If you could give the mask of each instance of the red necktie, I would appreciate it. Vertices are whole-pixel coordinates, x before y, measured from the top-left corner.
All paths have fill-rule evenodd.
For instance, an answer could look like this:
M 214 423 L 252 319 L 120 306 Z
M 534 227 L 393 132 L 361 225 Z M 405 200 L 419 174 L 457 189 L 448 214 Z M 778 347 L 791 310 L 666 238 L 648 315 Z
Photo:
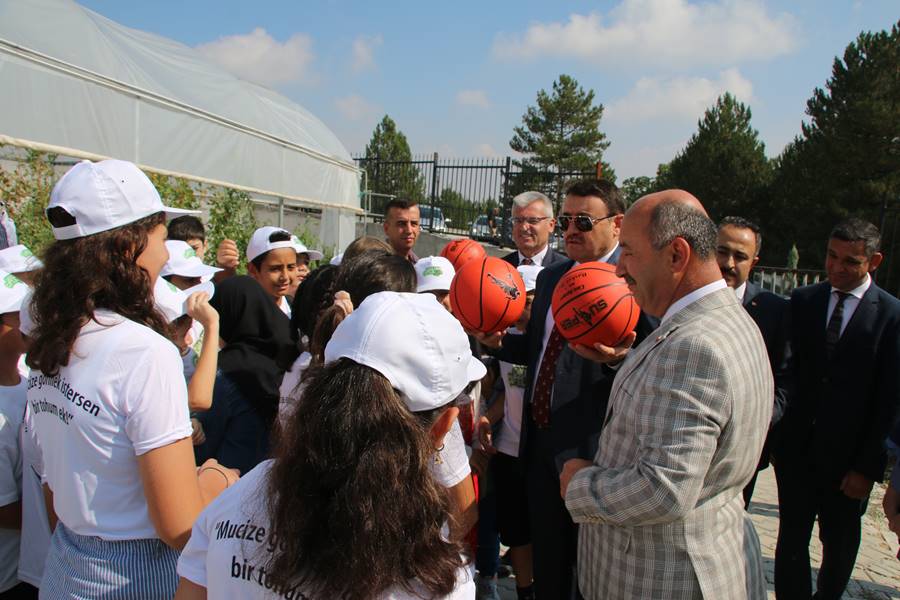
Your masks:
M 555 325 L 549 337 L 537 375 L 532 396 L 532 417 L 537 426 L 541 428 L 549 426 L 550 414 L 550 400 L 555 378 L 555 368 L 557 360 L 565 344 L 564 340 Z

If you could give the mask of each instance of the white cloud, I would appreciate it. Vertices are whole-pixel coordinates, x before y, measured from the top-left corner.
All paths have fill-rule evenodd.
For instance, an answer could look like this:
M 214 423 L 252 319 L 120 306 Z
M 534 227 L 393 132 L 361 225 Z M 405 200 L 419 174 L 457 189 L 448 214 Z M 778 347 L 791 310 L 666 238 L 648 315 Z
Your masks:
M 719 0 L 697 4 L 682 0 L 622 0 L 606 17 L 596 12 L 585 15 L 572 14 L 566 22 L 532 23 L 525 32 L 517 34 L 498 34 L 494 39 L 493 54 L 499 59 L 524 60 L 544 57 L 573 58 L 608 67 L 619 66 L 627 68 L 635 64 L 688 67 L 699 65 L 735 64 L 743 61 L 769 59 L 790 52 L 795 46 L 798 26 L 790 14 L 769 15 L 761 0 Z
M 267 86 L 273 86 L 300 81 L 306 78 L 314 56 L 312 50 L 312 37 L 299 33 L 293 35 L 283 43 L 276 40 L 263 29 L 258 27 L 249 33 L 222 37 L 215 41 L 199 45 L 196 49 L 209 59 L 241 78 Z
M 383 39 L 380 34 L 375 36 L 360 36 L 355 39 L 352 44 L 352 56 L 351 69 L 357 73 L 375 68 L 376 66 L 374 53 L 376 48 L 382 45 Z
M 351 121 L 359 121 L 371 116 L 376 112 L 377 107 L 366 100 L 362 97 L 356 94 L 336 99 L 335 103 L 342 116 Z
M 486 93 L 482 90 L 462 90 L 456 94 L 456 101 L 459 106 L 471 106 L 486 109 L 490 107 L 490 103 Z
M 480 143 L 475 146 L 473 150 L 473 155 L 481 157 L 495 157 L 499 156 L 499 155 L 492 145 L 488 143 Z
M 719 73 L 717 80 L 700 77 L 644 78 L 639 79 L 625 97 L 616 100 L 608 105 L 605 112 L 606 119 L 618 121 L 636 121 L 660 118 L 682 117 L 695 119 L 701 117 L 704 111 L 715 103 L 716 99 L 725 92 L 729 92 L 744 103 L 752 100 L 753 88 L 752 83 L 741 75 L 737 69 L 728 69 Z

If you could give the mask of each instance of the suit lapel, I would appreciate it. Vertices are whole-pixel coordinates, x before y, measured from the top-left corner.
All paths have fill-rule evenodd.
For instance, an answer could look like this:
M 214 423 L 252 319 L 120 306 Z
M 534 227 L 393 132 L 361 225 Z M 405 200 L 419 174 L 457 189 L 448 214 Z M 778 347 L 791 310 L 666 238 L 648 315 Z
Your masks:
M 854 348 L 864 347 L 869 334 L 875 329 L 875 325 L 878 315 L 879 300 L 876 285 L 872 283 L 859 302 L 836 346 L 834 356 L 840 354 L 843 347 L 848 346 Z

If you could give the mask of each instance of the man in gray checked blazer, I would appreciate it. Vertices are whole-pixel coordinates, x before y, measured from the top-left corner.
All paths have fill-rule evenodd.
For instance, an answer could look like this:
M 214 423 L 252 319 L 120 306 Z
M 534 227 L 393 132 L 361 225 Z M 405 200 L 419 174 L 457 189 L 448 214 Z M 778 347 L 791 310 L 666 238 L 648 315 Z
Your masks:
M 561 478 L 561 490 L 572 518 L 579 525 L 578 574 L 580 591 L 588 599 L 763 599 L 766 595 L 758 537 L 743 507 L 742 490 L 754 474 L 767 431 L 772 408 L 773 380 L 765 345 L 755 324 L 723 281 L 715 259 L 716 228 L 694 196 L 678 189 L 643 197 L 625 215 L 620 234 L 621 253 L 618 268 L 643 311 L 661 318 L 661 324 L 619 367 L 613 386 L 599 448 L 593 463 L 576 458 L 566 463 Z

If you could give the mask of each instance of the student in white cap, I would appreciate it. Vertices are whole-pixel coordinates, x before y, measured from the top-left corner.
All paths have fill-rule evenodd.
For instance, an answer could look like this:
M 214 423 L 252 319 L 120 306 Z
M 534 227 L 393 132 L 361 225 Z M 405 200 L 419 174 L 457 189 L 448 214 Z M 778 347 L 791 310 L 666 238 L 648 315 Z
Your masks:
M 248 274 L 258 282 L 287 317 L 291 316 L 290 302 L 286 299 L 297 276 L 297 261 L 296 244 L 291 233 L 279 227 L 265 226 L 254 231 L 247 245 Z
M 292 299 L 296 294 L 297 288 L 308 275 L 310 272 L 310 261 L 317 261 L 322 259 L 324 255 L 320 251 L 316 250 L 308 249 L 298 236 L 292 234 L 292 239 L 297 256 L 297 266 L 295 279 L 290 291 L 289 295 Z
M 36 273 L 43 265 L 26 246 L 19 244 L 0 250 L 0 269 L 14 276 L 32 287 Z
M 484 366 L 471 355 L 468 339 L 458 322 L 428 295 L 382 292 L 371 295 L 338 325 L 326 348 L 326 364 L 312 370 L 283 432 L 273 459 L 263 462 L 200 514 L 177 566 L 181 578 L 177 599 L 186 600 L 205 598 L 341 598 L 368 599 L 474 598 L 474 587 L 459 544 L 447 540 L 445 524 L 451 516 L 447 495 L 431 477 L 430 466 L 456 416 L 455 399 L 468 383 L 484 376 Z
M 21 583 L 17 576 L 22 518 L 22 460 L 20 430 L 23 423 L 26 404 L 27 379 L 19 372 L 19 359 L 25 351 L 25 344 L 19 329 L 19 312 L 28 294 L 28 286 L 13 275 L 0 270 L 0 598 L 11 597 L 36 598 L 36 589 L 27 583 Z
M 212 279 L 214 275 L 224 269 L 204 264 L 194 249 L 186 242 L 178 240 L 167 240 L 165 244 L 168 252 L 169 258 L 161 271 L 160 276 L 179 289 L 184 290 L 197 286 Z
M 149 179 L 134 165 L 125 161 L 79 162 L 55 184 L 46 213 L 56 240 L 46 251 L 31 303 L 34 322 L 27 361 L 31 369 L 27 394 L 37 440 L 43 459 L 43 479 L 57 519 L 41 587 L 42 597 L 129 598 L 142 599 L 171 598 L 178 582 L 174 570 L 177 554 L 189 536 L 190 527 L 205 504 L 238 478 L 236 473 L 211 461 L 195 469 L 186 388 L 178 351 L 166 336 L 167 322 L 154 305 L 153 286 L 167 258 L 165 214 L 186 212 L 166 208 Z
M 449 296 L 450 286 L 455 275 L 454 267 L 449 260 L 441 256 L 428 256 L 419 259 L 415 264 L 417 279 L 417 293 L 432 293 L 446 309 L 452 313 Z
M 528 509 L 524 465 L 519 457 L 519 447 L 524 401 L 525 367 L 499 361 L 502 385 L 496 387 L 503 396 L 496 397 L 478 423 L 477 432 L 483 450 L 490 456 L 490 475 L 496 495 L 497 511 L 497 525 L 502 543 L 510 548 L 510 557 L 515 577 L 517 595 L 520 600 L 533 600 L 532 550 L 528 516 Z M 522 276 L 526 292 L 526 307 L 519 319 L 506 333 L 512 335 L 523 334 L 530 318 L 537 277 L 543 267 L 535 265 L 522 265 L 516 268 Z M 479 587 L 495 587 L 497 583 L 479 581 Z M 496 436 L 492 435 L 494 428 L 498 429 Z

